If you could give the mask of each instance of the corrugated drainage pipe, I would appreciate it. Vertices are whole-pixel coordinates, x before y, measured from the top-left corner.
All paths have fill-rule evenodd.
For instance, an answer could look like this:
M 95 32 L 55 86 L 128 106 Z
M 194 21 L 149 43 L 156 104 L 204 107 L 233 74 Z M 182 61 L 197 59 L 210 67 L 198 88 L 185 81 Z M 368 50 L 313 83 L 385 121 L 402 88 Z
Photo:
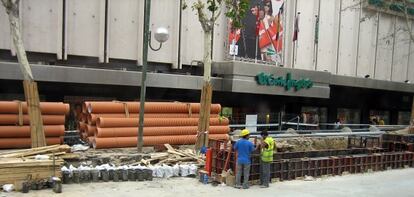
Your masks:
M 125 113 L 127 108 L 129 113 L 139 113 L 139 102 L 90 102 L 88 101 L 83 103 L 83 112 L 96 113 Z M 200 103 L 191 103 L 169 102 L 145 102 L 145 113 L 198 113 L 200 110 Z M 210 113 L 214 114 L 218 114 L 221 110 L 221 104 L 212 104 L 211 107 Z
M 177 145 L 183 145 L 194 144 L 196 140 L 196 135 L 191 135 L 183 136 L 178 135 L 174 136 L 144 136 L 144 146 L 149 146 L 166 144 Z M 95 138 L 94 140 L 93 147 L 97 149 L 108 148 L 117 148 L 132 147 L 136 147 L 137 143 L 137 137 L 116 137 L 114 138 Z M 210 139 L 221 140 L 226 140 L 230 137 L 226 134 L 213 134 L 208 136 Z
M 146 118 L 145 120 L 144 118 L 144 123 L 145 127 L 168 126 L 197 126 L 198 124 L 199 119 L 197 118 Z M 138 119 L 136 118 L 105 118 L 102 117 L 98 118 L 96 123 L 97 127 L 104 128 L 128 127 L 138 127 Z M 210 118 L 210 124 L 211 126 L 222 125 L 228 125 L 230 121 L 226 118 Z
M 177 135 L 193 135 L 197 134 L 198 126 L 178 126 L 176 127 L 144 127 L 144 136 L 156 136 Z M 97 128 L 96 137 L 128 137 L 137 136 L 138 127 L 120 127 L 118 128 Z M 209 126 L 209 134 L 227 134 L 230 130 L 230 126 Z

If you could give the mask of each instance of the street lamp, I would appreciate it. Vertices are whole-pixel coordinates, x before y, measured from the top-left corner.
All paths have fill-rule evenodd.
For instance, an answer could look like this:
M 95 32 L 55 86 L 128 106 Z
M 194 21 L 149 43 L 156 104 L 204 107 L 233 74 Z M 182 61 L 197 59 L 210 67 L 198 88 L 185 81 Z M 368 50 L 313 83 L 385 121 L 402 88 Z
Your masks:
M 138 152 L 141 153 L 143 145 L 143 134 L 145 105 L 146 85 L 147 60 L 148 58 L 148 45 L 152 50 L 156 51 L 160 50 L 162 46 L 162 43 L 167 41 L 169 37 L 168 29 L 161 27 L 157 28 L 154 36 L 156 40 L 160 43 L 159 47 L 156 49 L 151 46 L 151 33 L 149 30 L 150 11 L 151 7 L 151 0 L 145 0 L 144 19 L 144 25 L 143 48 L 143 62 L 141 84 L 140 97 L 140 101 L 139 124 L 137 146 Z
M 162 43 L 166 42 L 169 38 L 169 33 L 167 28 L 163 27 L 160 27 L 156 29 L 154 36 L 156 40 L 160 43 L 158 48 L 156 49 L 152 47 L 151 42 L 151 30 L 149 33 L 149 46 L 153 51 L 157 51 L 161 49 L 162 45 Z

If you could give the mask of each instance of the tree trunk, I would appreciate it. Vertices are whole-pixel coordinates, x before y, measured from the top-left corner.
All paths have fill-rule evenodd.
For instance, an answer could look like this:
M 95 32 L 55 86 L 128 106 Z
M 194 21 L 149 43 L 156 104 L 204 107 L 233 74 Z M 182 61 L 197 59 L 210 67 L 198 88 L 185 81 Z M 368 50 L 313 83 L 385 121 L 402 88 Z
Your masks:
M 10 29 L 17 56 L 22 73 L 25 80 L 34 80 L 33 75 L 28 61 L 24 47 L 23 42 L 20 31 L 19 8 L 19 4 L 17 3 L 18 4 L 13 4 L 8 11 L 10 25 Z
M 37 85 L 34 81 L 33 75 L 27 58 L 23 43 L 23 41 L 20 30 L 19 9 L 19 0 L 12 1 L 8 0 L 2 0 L 3 4 L 5 7 L 9 17 L 10 29 L 13 41 L 15 48 L 21 71 L 23 75 L 24 79 L 23 86 L 24 84 L 24 92 L 28 108 L 29 117 L 30 119 L 32 147 L 37 147 L 46 146 L 46 142 L 43 127 L 43 123 L 40 108 L 40 104 L 38 92 Z
M 211 41 L 212 31 L 204 31 L 204 54 L 203 58 L 204 66 L 203 87 L 202 89 L 200 101 L 201 106 L 200 113 L 198 129 L 198 133 L 196 145 L 196 149 L 199 150 L 204 146 L 207 147 L 208 145 L 208 134 L 209 128 L 210 110 L 212 98 L 212 89 L 210 81 L 211 79 Z

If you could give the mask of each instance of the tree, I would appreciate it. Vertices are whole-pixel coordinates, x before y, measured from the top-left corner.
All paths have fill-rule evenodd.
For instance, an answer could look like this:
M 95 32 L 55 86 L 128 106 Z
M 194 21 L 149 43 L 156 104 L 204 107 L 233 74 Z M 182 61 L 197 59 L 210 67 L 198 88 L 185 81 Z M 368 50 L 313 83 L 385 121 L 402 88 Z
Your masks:
M 9 17 L 10 29 L 10 34 L 12 38 L 16 52 L 21 71 L 23 75 L 24 79 L 23 83 L 24 87 L 24 92 L 28 108 L 28 111 L 30 119 L 30 124 L 32 147 L 37 147 L 46 146 L 45 136 L 43 129 L 43 123 L 40 108 L 40 104 L 36 81 L 35 83 L 33 76 L 27 57 L 24 47 L 23 42 L 20 30 L 19 7 L 20 0 L 0 0 L 5 8 L 7 13 Z
M 200 101 L 201 106 L 200 113 L 196 146 L 197 150 L 204 146 L 208 147 L 208 136 L 210 113 L 210 109 L 212 97 L 211 76 L 211 66 L 212 60 L 211 56 L 212 36 L 215 23 L 222 11 L 222 5 L 225 4 L 226 8 L 226 15 L 232 22 L 233 28 L 241 28 L 242 26 L 241 20 L 245 17 L 246 13 L 249 8 L 249 0 L 196 0 L 191 7 L 196 13 L 204 33 L 204 48 L 203 61 L 204 65 L 203 84 Z M 183 0 L 183 10 L 187 7 L 185 0 Z
M 371 9 L 375 10 L 379 12 L 383 12 L 388 13 L 399 16 L 404 18 L 406 24 L 405 24 L 407 29 L 403 29 L 408 33 L 410 37 L 410 41 L 414 41 L 414 32 L 410 30 L 412 29 L 411 26 L 412 19 L 414 16 L 414 1 L 412 0 L 360 0 L 359 2 L 351 6 L 347 7 L 340 11 L 342 11 L 347 9 L 354 8 L 358 7 L 362 5 L 368 5 L 367 7 Z M 363 21 L 362 19 L 361 22 Z M 391 35 L 394 36 L 396 35 Z

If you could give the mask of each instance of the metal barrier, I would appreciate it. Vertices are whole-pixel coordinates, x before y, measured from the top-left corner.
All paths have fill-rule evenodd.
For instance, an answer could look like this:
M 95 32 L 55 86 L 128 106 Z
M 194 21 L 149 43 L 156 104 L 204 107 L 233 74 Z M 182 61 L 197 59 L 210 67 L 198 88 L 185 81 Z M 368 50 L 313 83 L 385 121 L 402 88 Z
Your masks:
M 414 151 L 414 134 L 384 134 L 382 137 L 382 147 L 389 150 L 390 151 Z
M 409 167 L 413 167 L 414 161 L 414 152 L 383 152 L 385 149 L 377 148 L 351 148 L 353 149 L 335 150 L 327 150 L 300 152 L 274 153 L 274 160 L 271 166 L 271 175 L 272 179 L 277 179 L 281 181 L 288 180 L 293 180 L 301 177 L 308 176 L 319 177 L 325 175 L 340 175 L 345 172 L 350 173 L 361 173 L 369 171 L 378 171 Z M 212 141 L 210 146 L 212 150 L 212 172 L 216 174 L 220 174 L 229 168 L 234 172 L 236 168 L 236 160 L 237 154 L 233 152 L 228 153 L 231 149 L 230 144 L 226 141 Z M 252 154 L 252 162 L 249 180 L 255 181 L 260 179 L 260 155 L 256 152 Z M 229 165 L 226 167 L 226 160 Z

